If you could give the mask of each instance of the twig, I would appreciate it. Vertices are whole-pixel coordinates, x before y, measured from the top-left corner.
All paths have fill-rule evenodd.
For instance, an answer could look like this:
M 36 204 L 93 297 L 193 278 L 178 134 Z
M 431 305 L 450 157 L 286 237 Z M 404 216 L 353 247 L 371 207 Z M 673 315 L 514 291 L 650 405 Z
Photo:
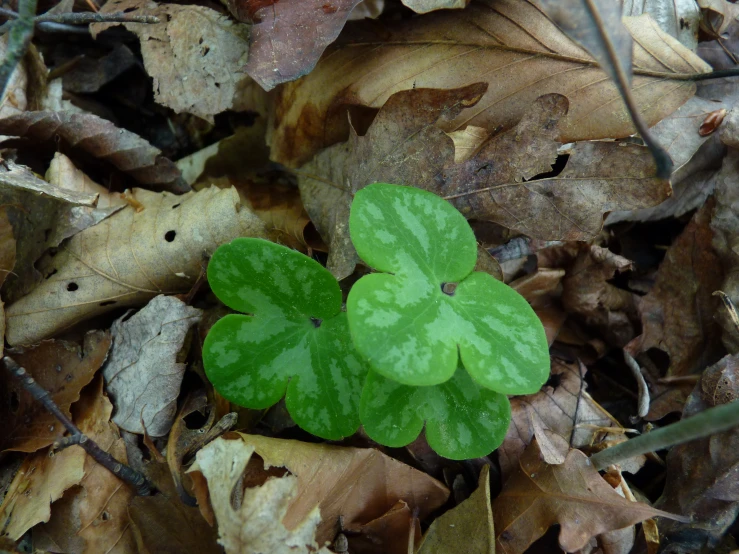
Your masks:
M 643 418 L 648 414 L 650 407 L 650 398 L 648 388 L 640 367 L 636 360 L 625 350 L 623 351 L 624 360 L 632 373 L 637 382 L 638 388 L 638 408 L 637 412 L 638 416 Z
M 123 12 L 104 13 L 94 12 L 74 12 L 76 13 L 44 14 L 36 17 L 36 22 L 52 22 L 66 24 L 114 23 L 112 22 L 129 23 L 138 23 L 155 24 L 160 22 L 159 18 L 149 15 L 134 15 Z
M 26 370 L 11 358 L 6 355 L 2 360 L 12 375 L 20 381 L 25 389 L 53 415 L 61 422 L 73 438 L 61 441 L 66 446 L 76 443 L 80 446 L 96 461 L 123 481 L 134 487 L 139 495 L 144 496 L 151 494 L 151 489 L 145 477 L 139 472 L 115 459 L 112 455 L 104 451 L 92 440 L 81 432 L 79 428 L 61 411 L 51 397 L 49 392 L 42 387 L 28 374 Z
M 590 457 L 591 463 L 599 470 L 634 456 L 645 454 L 725 431 L 739 424 L 739 401 L 735 401 L 728 404 L 710 408 L 700 413 L 664 427 L 628 440 L 603 450 Z
M 9 33 L 7 49 L 5 57 L 0 66 L 0 101 L 5 95 L 5 91 L 9 81 L 18 64 L 25 54 L 27 50 L 33 35 L 35 23 L 35 14 L 37 7 L 37 0 L 19 0 L 19 10 L 17 19 L 8 23 L 9 27 Z

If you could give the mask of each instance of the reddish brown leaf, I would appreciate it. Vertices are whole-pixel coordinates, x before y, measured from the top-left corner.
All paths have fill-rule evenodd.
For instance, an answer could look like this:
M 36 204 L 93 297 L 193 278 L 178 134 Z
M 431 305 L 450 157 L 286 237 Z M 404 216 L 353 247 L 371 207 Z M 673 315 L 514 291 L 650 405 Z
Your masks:
M 73 148 L 110 163 L 118 169 L 128 174 L 142 184 L 156 190 L 178 193 L 186 192 L 190 188 L 182 179 L 179 171 L 172 161 L 161 155 L 161 151 L 137 135 L 95 115 L 64 112 L 39 111 L 27 112 L 0 120 L 0 134 L 21 137 L 34 142 L 43 142 L 61 140 Z
M 89 383 L 106 358 L 111 341 L 110 333 L 97 331 L 87 334 L 83 350 L 73 343 L 62 341 L 49 340 L 32 347 L 16 351 L 10 350 L 9 354 L 48 392 L 64 414 L 70 416 L 70 405 L 78 399 L 82 388 Z M 0 406 L 0 417 L 5 431 L 0 437 L 0 451 L 32 452 L 51 444 L 66 432 L 62 424 L 25 390 L 17 380 L 11 380 L 7 373 L 3 378 L 9 385 L 2 390 L 3 397 Z

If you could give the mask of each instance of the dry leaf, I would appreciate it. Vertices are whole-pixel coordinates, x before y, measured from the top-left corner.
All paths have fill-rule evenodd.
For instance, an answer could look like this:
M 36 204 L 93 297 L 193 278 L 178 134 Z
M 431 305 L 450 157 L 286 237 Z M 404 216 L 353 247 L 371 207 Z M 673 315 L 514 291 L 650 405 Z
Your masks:
M 574 146 L 564 170 L 556 177 L 525 181 L 550 170 L 557 157 L 557 122 L 567 112 L 566 99 L 559 95 L 548 95 L 538 99 L 515 128 L 495 136 L 481 146 L 476 155 L 462 164 L 453 165 L 454 143 L 437 125 L 477 107 L 476 103 L 485 91 L 485 85 L 477 84 L 461 89 L 447 91 L 419 89 L 397 93 L 384 105 L 363 137 L 352 132 L 349 142 L 326 149 L 297 172 L 305 208 L 329 247 L 328 268 L 340 279 L 351 273 L 358 259 L 348 234 L 348 215 L 353 193 L 372 182 L 386 182 L 423 187 L 448 199 L 467 217 L 494 222 L 539 239 L 586 240 L 600 232 L 604 212 L 629 206 L 646 206 L 658 203 L 669 195 L 669 184 L 655 178 L 653 159 L 645 147 L 603 142 L 584 143 Z
M 423 538 L 423 541 L 416 554 L 489 554 L 494 553 L 495 537 L 490 495 L 489 465 L 484 465 L 480 474 L 477 488 L 470 497 L 459 505 L 433 521 Z
M 297 82 L 286 84 L 278 93 L 270 143 L 272 160 L 294 167 L 304 164 L 320 149 L 346 139 L 349 134 L 345 106 L 381 107 L 393 93 L 414 88 L 458 88 L 480 80 L 490 83 L 486 94 L 474 109 L 440 125 L 447 133 L 473 125 L 493 131 L 514 126 L 539 96 L 549 93 L 566 94 L 571 107 L 557 134 L 561 141 L 624 137 L 633 133 L 632 123 L 613 84 L 583 49 L 576 45 L 527 0 L 483 0 L 460 10 L 433 13 L 404 23 L 378 25 L 373 22 L 351 23 L 338 42 L 330 47 L 313 72 Z M 694 95 L 695 83 L 674 79 L 678 73 L 705 73 L 710 67 L 662 30 L 647 16 L 623 20 L 635 41 L 633 93 L 644 119 L 652 126 Z
M 64 91 L 76 93 L 94 93 L 107 84 L 128 70 L 139 65 L 139 61 L 130 49 L 125 44 L 119 43 L 114 45 L 110 52 L 99 58 L 85 55 L 74 64 L 75 65 L 62 75 Z
M 135 188 L 131 197 L 145 209 L 138 211 L 130 205 L 99 224 L 76 235 L 53 256 L 47 256 L 39 264 L 45 279 L 34 291 L 7 308 L 7 340 L 12 344 L 27 344 L 58 332 L 80 321 L 115 308 L 141 305 L 157 295 L 185 292 L 195 283 L 207 255 L 211 254 L 219 245 L 240 236 L 265 237 L 264 224 L 250 211 L 239 204 L 235 189 L 220 190 L 214 187 L 198 192 L 177 196 L 167 193 L 157 193 Z
M 403 4 L 417 13 L 426 13 L 437 10 L 446 9 L 460 9 L 464 8 L 469 4 L 470 0 L 402 0 Z
M 320 544 L 332 540 L 338 530 L 338 515 L 343 516 L 345 527 L 360 526 L 385 514 L 400 500 L 405 501 L 412 510 L 418 510 L 418 517 L 422 519 L 445 502 L 449 493 L 445 486 L 434 479 L 373 449 L 348 448 L 323 444 L 312 444 L 295 441 L 240 434 L 243 439 L 264 461 L 264 468 L 285 468 L 297 478 L 297 499 L 290 507 L 283 521 L 287 529 L 292 529 L 310 513 L 316 505 L 320 506 L 322 520 L 316 533 L 316 539 Z
M 422 535 L 419 520 L 415 518 L 412 511 L 404 501 L 400 500 L 389 510 L 378 518 L 361 525 L 349 526 L 344 527 L 348 544 L 348 552 L 352 554 L 373 554 L 379 551 L 385 554 L 414 554 L 413 546 L 419 543 Z M 337 544 L 338 534 L 333 543 L 334 550 L 338 552 Z
M 134 133 L 117 127 L 113 123 L 91 114 L 79 114 L 70 112 L 28 111 L 18 115 L 0 119 L 0 135 L 20 137 L 33 142 L 61 141 L 70 147 L 81 151 L 110 163 L 119 170 L 129 175 L 142 184 L 158 190 L 164 190 L 176 193 L 186 192 L 190 187 L 182 180 L 179 170 L 171 161 L 161 155 L 161 151 Z
M 241 478 L 254 451 L 253 447 L 240 440 L 226 440 L 218 438 L 197 453 L 195 462 L 189 471 L 201 473 L 207 481 L 212 505 L 217 519 L 219 531 L 219 542 L 228 554 L 297 554 L 317 552 L 321 554 L 331 554 L 325 547 L 319 549 L 315 539 L 316 527 L 322 518 L 317 505 L 289 531 L 282 522 L 290 504 L 298 494 L 298 479 L 289 475 L 279 478 L 268 479 L 262 486 L 244 489 L 241 495 Z
M 116 411 L 112 421 L 126 431 L 158 437 L 166 435 L 172 426 L 176 411 L 181 382 L 186 368 L 178 356 L 191 327 L 199 322 L 202 311 L 189 306 L 175 297 L 160 295 L 151 300 L 142 310 L 132 316 L 126 314 L 114 322 L 111 328 L 113 343 L 110 356 L 103 369 L 107 390 L 112 398 Z
M 541 459 L 538 447 L 534 440 L 520 459 L 518 469 L 505 483 L 503 490 L 493 503 L 493 512 L 497 537 L 496 552 L 505 553 L 518 553 L 524 551 L 554 524 L 560 524 L 559 543 L 561 548 L 567 552 L 573 552 L 585 546 L 590 538 L 612 530 L 621 529 L 656 515 L 677 519 L 684 519 L 641 503 L 628 501 L 617 493 L 600 475 L 581 451 L 572 449 L 563 464 L 550 466 Z
M 698 29 L 701 18 L 700 10 L 695 0 L 674 0 L 670 2 L 665 2 L 661 0 L 626 0 L 623 4 L 623 16 L 635 17 L 645 13 L 651 16 L 663 31 L 677 39 L 690 50 L 695 51 L 698 41 Z
M 232 21 L 210 8 L 194 5 L 158 4 L 152 1 L 132 0 L 109 0 L 99 13 L 125 12 L 131 15 L 151 15 L 159 18 L 160 23 L 143 25 L 136 23 L 122 24 L 138 36 L 146 70 L 153 79 L 155 101 L 171 108 L 177 113 L 190 113 L 213 122 L 213 116 L 234 107 L 234 100 L 238 92 L 250 80 L 244 70 L 249 54 L 249 27 Z M 104 30 L 121 23 L 100 23 L 91 25 L 93 37 Z
M 30 348 L 10 350 L 9 354 L 48 392 L 63 414 L 70 417 L 70 406 L 79 399 L 81 389 L 89 383 L 106 358 L 111 342 L 110 333 L 94 330 L 86 335 L 83 349 L 76 344 L 64 341 L 44 341 Z M 32 452 L 49 445 L 64 435 L 66 431 L 62 424 L 25 390 L 18 380 L 8 378 L 7 385 L 2 391 L 3 397 L 0 407 L 0 420 L 5 428 L 0 443 L 0 451 L 10 451 Z
M 465 162 L 474 156 L 485 141 L 489 138 L 489 134 L 486 129 L 470 125 L 464 129 L 448 133 L 454 144 L 454 163 L 457 164 Z

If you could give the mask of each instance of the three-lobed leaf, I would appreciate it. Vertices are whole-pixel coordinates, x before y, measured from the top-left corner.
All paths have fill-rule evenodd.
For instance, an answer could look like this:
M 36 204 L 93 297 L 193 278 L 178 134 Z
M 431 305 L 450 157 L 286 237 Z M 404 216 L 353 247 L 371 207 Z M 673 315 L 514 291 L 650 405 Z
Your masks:
M 273 405 L 285 395 L 287 409 L 297 424 L 313 434 L 329 439 L 337 439 L 353 434 L 359 426 L 358 409 L 362 386 L 367 370 L 351 343 L 346 316 L 341 310 L 341 292 L 335 278 L 318 263 L 298 252 L 262 239 L 240 238 L 220 247 L 214 254 L 208 267 L 208 279 L 215 294 L 229 307 L 243 313 L 228 315 L 217 322 L 206 337 L 203 353 L 206 374 L 217 390 L 227 399 L 242 406 L 259 409 Z
M 352 337 L 358 350 L 374 370 L 385 377 L 406 385 L 419 386 L 438 385 L 452 378 L 460 358 L 465 368 L 479 385 L 504 394 L 526 394 L 536 392 L 549 374 L 548 344 L 541 322 L 523 297 L 506 285 L 483 273 L 473 272 L 476 258 L 476 240 L 465 218 L 454 207 L 434 194 L 416 188 L 376 183 L 356 193 L 350 216 L 350 233 L 359 256 L 372 267 L 384 272 L 367 275 L 354 284 L 347 301 L 347 310 Z

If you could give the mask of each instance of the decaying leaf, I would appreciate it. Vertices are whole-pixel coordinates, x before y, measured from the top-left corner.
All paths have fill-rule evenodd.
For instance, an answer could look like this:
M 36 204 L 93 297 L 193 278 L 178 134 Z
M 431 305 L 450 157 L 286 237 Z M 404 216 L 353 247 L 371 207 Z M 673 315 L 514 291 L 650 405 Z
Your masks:
M 12 350 L 8 352 L 51 396 L 64 415 L 69 417 L 71 404 L 78 400 L 81 389 L 89 383 L 106 358 L 111 342 L 110 333 L 95 330 L 86 335 L 84 347 L 69 342 L 49 340 L 28 348 Z M 6 380 L 7 386 L 2 389 L 3 398 L 0 404 L 0 420 L 5 428 L 0 440 L 0 451 L 10 450 L 25 452 L 32 452 L 49 445 L 64 435 L 65 430 L 61 423 L 27 392 L 17 380 Z
M 115 45 L 109 53 L 99 58 L 84 56 L 67 72 L 63 76 L 63 89 L 68 92 L 85 93 L 94 93 L 126 71 L 137 66 L 139 62 L 134 54 L 126 45 L 121 43 Z
M 669 2 L 664 2 L 660 0 L 626 0 L 623 4 L 623 16 L 635 17 L 645 13 L 651 16 L 663 31 L 677 39 L 688 48 L 694 51 L 698 43 L 698 31 L 701 14 L 698 5 L 695 0 L 676 0 Z
M 448 9 L 460 9 L 464 8 L 469 4 L 470 0 L 402 0 L 402 3 L 417 13 L 427 13 L 435 10 Z
M 345 111 L 346 105 L 380 108 L 394 92 L 415 88 L 457 88 L 479 81 L 490 83 L 486 93 L 474 109 L 442 123 L 443 130 L 451 132 L 473 125 L 492 131 L 515 126 L 537 97 L 553 92 L 567 96 L 571 108 L 555 135 L 562 141 L 623 137 L 633 133 L 632 123 L 613 84 L 583 49 L 573 43 L 533 5 L 525 0 L 486 0 L 473 3 L 463 10 L 437 12 L 397 25 L 386 22 L 380 27 L 373 22 L 352 23 L 338 42 L 330 47 L 313 72 L 297 82 L 287 84 L 278 92 L 271 138 L 271 158 L 294 168 L 306 162 L 320 149 L 345 139 L 350 134 Z M 672 112 L 696 92 L 692 81 L 675 80 L 680 74 L 706 72 L 709 66 L 663 31 L 647 16 L 623 20 L 635 42 L 633 94 L 647 124 L 652 125 Z
M 612 530 L 620 529 L 654 516 L 686 520 L 680 516 L 661 511 L 639 502 L 630 502 L 618 494 L 600 475 L 581 451 L 572 449 L 562 465 L 548 465 L 541 459 L 539 448 L 534 440 L 519 461 L 518 470 L 507 480 L 501 493 L 493 502 L 493 512 L 497 537 L 496 552 L 509 553 L 523 552 L 557 522 L 560 526 L 559 545 L 567 552 L 574 552 L 585 546 L 590 538 Z
M 103 369 L 108 392 L 112 398 L 116 411 L 112 421 L 125 431 L 159 437 L 167 434 L 172 426 L 185 367 L 178 357 L 190 328 L 200 320 L 201 310 L 189 306 L 175 297 L 160 295 L 151 300 L 142 310 L 130 317 L 125 315 L 114 322 L 111 328 L 113 343 L 110 356 Z
M 412 511 L 418 510 L 418 517 L 423 518 L 445 502 L 449 493 L 445 486 L 431 477 L 393 459 L 374 449 L 349 448 L 322 444 L 313 444 L 249 435 L 239 435 L 264 461 L 264 468 L 284 468 L 297 477 L 297 497 L 290 506 L 283 520 L 288 529 L 294 528 L 310 514 L 317 504 L 321 511 L 321 521 L 316 532 L 316 539 L 320 544 L 332 540 L 338 530 L 338 515 L 342 516 L 346 527 L 360 526 L 385 514 L 400 500 L 406 501 Z
M 473 157 L 458 165 L 453 165 L 454 143 L 438 126 L 470 110 L 476 110 L 478 101 L 485 91 L 483 83 L 464 88 L 448 91 L 418 89 L 397 93 L 385 104 L 364 136 L 352 132 L 349 142 L 326 149 L 298 172 L 300 189 L 306 208 L 317 228 L 331 248 L 327 266 L 339 279 L 352 272 L 357 258 L 349 237 L 347 220 L 353 193 L 372 182 L 385 182 L 422 187 L 450 200 L 467 217 L 491 221 L 540 239 L 586 240 L 601 231 L 604 212 L 628 206 L 653 205 L 667 197 L 670 185 L 655 178 L 653 160 L 645 147 L 604 142 L 575 144 L 565 169 L 556 177 L 525 181 L 550 170 L 557 156 L 557 124 L 567 111 L 567 100 L 559 95 L 548 95 L 538 99 L 516 127 L 485 142 Z
M 298 479 L 291 475 L 269 479 L 262 486 L 248 488 L 234 498 L 235 491 L 242 489 L 241 479 L 255 448 L 239 440 L 226 440 L 218 438 L 197 453 L 195 462 L 189 472 L 200 472 L 207 481 L 212 505 L 217 519 L 219 531 L 219 542 L 228 554 L 259 554 L 267 552 L 275 554 L 299 554 L 317 552 L 321 554 L 331 554 L 325 547 L 319 549 L 315 538 L 316 528 L 322 518 L 317 505 L 290 530 L 282 523 L 291 503 L 298 494 Z
M 28 344 L 63 330 L 82 320 L 118 307 L 137 306 L 160 294 L 187 292 L 200 274 L 205 258 L 221 244 L 239 236 L 266 237 L 264 223 L 249 210 L 239 204 L 238 195 L 234 189 L 221 190 L 212 188 L 179 196 L 134 189 L 130 196 L 144 208 L 139 211 L 132 206 L 128 206 L 99 224 L 76 235 L 53 256 L 46 256 L 39 264 L 45 279 L 33 292 L 14 303 L 7 310 L 7 339 L 12 344 Z
M 153 80 L 155 100 L 179 113 L 190 113 L 212 121 L 214 115 L 232 108 L 238 92 L 250 80 L 244 69 L 249 53 L 249 26 L 234 22 L 216 11 L 204 6 L 193 5 L 159 4 L 153 1 L 131 0 L 109 0 L 99 13 L 125 12 L 134 15 L 147 15 L 159 17 L 160 23 L 143 25 L 136 23 L 122 24 L 130 31 L 138 35 L 146 69 Z M 91 26 L 93 36 L 119 23 L 98 23 Z
M 423 538 L 423 542 L 416 554 L 451 554 L 456 553 L 463 554 L 489 554 L 494 551 L 495 537 L 490 495 L 489 466 L 485 465 L 481 471 L 477 489 L 469 498 L 453 509 L 434 520 Z
M 79 150 L 111 164 L 119 170 L 131 176 L 143 185 L 147 185 L 158 190 L 164 190 L 176 193 L 186 192 L 190 187 L 183 181 L 177 167 L 168 159 L 161 155 L 161 151 L 137 135 L 95 115 L 68 112 L 36 111 L 28 111 L 21 114 L 0 119 L 0 135 L 20 137 L 33 142 L 61 141 L 72 148 Z

